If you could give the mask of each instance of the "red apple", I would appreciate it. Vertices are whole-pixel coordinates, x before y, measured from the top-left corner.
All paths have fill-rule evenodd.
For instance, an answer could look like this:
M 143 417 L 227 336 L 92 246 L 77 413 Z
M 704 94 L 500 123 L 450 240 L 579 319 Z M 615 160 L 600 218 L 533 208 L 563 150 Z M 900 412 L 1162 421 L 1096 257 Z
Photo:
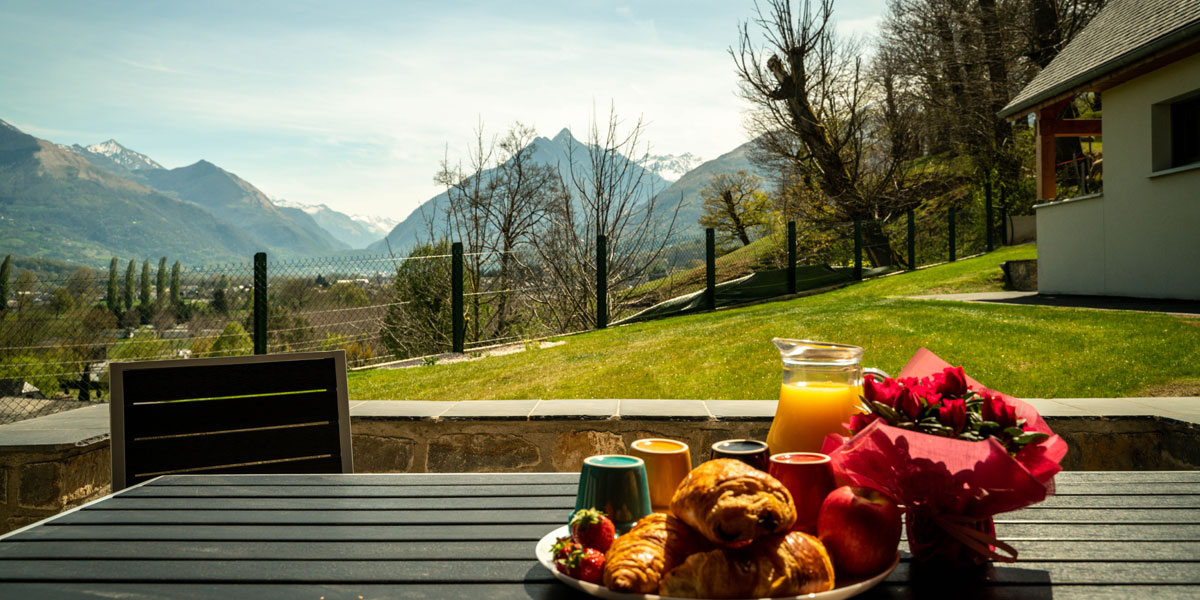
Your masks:
M 818 517 L 818 535 L 828 551 L 839 576 L 867 576 L 877 574 L 892 563 L 897 550 L 901 533 L 901 513 L 893 500 L 878 490 L 862 487 L 842 486 L 829 494 L 822 504 Z

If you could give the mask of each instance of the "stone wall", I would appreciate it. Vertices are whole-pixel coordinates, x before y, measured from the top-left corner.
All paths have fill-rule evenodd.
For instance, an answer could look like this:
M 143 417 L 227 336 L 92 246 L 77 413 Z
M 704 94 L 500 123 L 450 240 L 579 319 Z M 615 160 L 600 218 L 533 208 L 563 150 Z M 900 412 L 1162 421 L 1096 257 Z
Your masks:
M 38 521 L 73 507 L 104 496 L 111 491 L 111 462 L 108 439 L 80 446 L 67 448 L 0 451 L 0 499 L 5 500 L 0 507 L 0 532 L 7 532 Z
M 351 410 L 355 472 L 574 472 L 587 455 L 625 452 L 634 440 L 645 437 L 664 437 L 684 441 L 690 445 L 693 463 L 704 461 L 712 442 L 733 438 L 765 439 L 776 403 L 760 401 L 694 401 L 664 400 L 612 401 L 580 401 L 428 402 L 370 402 Z M 106 407 L 94 407 L 0 427 L 0 533 L 16 529 L 100 497 L 110 492 L 110 459 Z M 1072 408 L 1061 401 L 1041 401 L 1039 409 L 1052 429 L 1067 440 L 1070 450 L 1062 465 L 1068 470 L 1147 470 L 1200 469 L 1200 435 L 1196 419 L 1132 415 L 1124 416 L 1054 415 Z M 1139 403 L 1109 399 L 1093 401 L 1116 413 L 1144 411 Z M 1191 403 L 1176 403 L 1187 411 Z

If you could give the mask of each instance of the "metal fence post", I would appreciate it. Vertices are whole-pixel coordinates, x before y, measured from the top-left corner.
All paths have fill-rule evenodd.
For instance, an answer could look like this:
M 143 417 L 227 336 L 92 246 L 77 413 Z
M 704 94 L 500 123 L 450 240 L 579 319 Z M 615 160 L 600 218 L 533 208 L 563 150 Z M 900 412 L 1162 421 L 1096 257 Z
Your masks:
M 986 251 L 990 252 L 994 249 L 993 238 L 994 221 L 992 195 L 992 184 L 990 176 L 985 182 L 985 243 Z
M 956 209 L 952 206 L 948 211 L 948 229 L 949 261 L 953 263 L 956 259 Z
M 452 313 L 452 351 L 461 354 L 464 350 L 465 327 L 464 318 L 463 262 L 463 246 L 461 242 L 455 242 L 452 246 L 452 263 L 451 267 L 452 289 L 451 309 Z
M 857 281 L 862 279 L 862 251 L 863 249 L 861 225 L 861 217 L 855 217 L 853 226 L 854 246 L 854 277 Z
M 796 230 L 796 223 L 790 220 L 787 225 L 787 292 L 790 294 L 796 294 L 796 251 L 797 247 Z
M 707 310 L 715 310 L 715 229 L 710 227 L 705 229 L 706 278 L 706 286 L 704 296 L 704 305 Z
M 907 210 L 907 251 L 909 266 L 909 270 L 916 270 L 917 266 L 916 260 L 915 227 L 915 217 L 914 210 Z
M 598 235 L 596 247 L 596 283 L 597 297 L 596 320 L 596 329 L 606 329 L 608 316 L 607 301 L 607 240 L 605 235 Z
M 253 273 L 253 339 L 254 355 L 267 354 L 267 324 L 269 307 L 268 307 L 267 284 L 267 255 L 264 251 L 254 254 Z

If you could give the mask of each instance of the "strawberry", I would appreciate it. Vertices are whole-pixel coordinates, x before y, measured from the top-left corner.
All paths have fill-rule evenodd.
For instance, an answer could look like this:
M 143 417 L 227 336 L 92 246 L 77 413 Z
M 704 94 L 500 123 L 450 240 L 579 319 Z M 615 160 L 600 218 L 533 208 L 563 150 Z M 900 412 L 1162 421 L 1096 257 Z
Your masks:
M 593 508 L 577 510 L 570 520 L 571 538 L 586 548 L 594 548 L 602 554 L 606 553 L 616 537 L 614 523 L 602 512 Z
M 582 546 L 570 538 L 565 536 L 558 539 L 551 547 L 553 560 L 557 570 L 565 574 L 569 574 L 568 562 L 571 554 L 577 550 L 582 550 Z
M 599 585 L 603 583 L 603 570 L 605 559 L 605 555 L 595 548 L 581 548 L 573 551 L 567 561 L 569 569 L 567 574 L 574 578 Z

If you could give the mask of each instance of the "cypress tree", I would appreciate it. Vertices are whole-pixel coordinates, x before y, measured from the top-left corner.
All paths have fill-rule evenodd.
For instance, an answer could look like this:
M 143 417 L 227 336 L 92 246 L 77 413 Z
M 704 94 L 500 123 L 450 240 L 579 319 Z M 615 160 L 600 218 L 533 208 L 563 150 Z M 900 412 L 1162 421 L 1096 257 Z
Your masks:
M 133 305 L 136 271 L 136 262 L 132 258 L 129 263 L 125 274 L 123 294 L 123 303 L 124 311 L 127 312 L 131 310 Z
M 150 264 L 148 260 L 144 260 L 142 267 L 140 279 L 139 302 L 144 307 L 149 307 L 151 296 Z
M 167 275 L 166 270 L 166 258 L 165 256 L 160 259 L 156 275 L 155 290 L 155 295 L 156 303 L 160 305 L 165 301 L 166 279 Z
M 177 315 L 182 306 L 181 293 L 181 267 L 179 262 L 175 261 L 171 269 L 169 297 L 170 295 L 170 305 Z
M 0 264 L 0 314 L 6 313 L 10 291 L 11 259 L 11 254 L 6 256 L 2 264 Z
M 106 305 L 113 314 L 119 318 L 121 314 L 122 310 L 118 302 L 119 286 L 118 259 L 114 256 L 110 262 L 106 295 L 105 299 Z

